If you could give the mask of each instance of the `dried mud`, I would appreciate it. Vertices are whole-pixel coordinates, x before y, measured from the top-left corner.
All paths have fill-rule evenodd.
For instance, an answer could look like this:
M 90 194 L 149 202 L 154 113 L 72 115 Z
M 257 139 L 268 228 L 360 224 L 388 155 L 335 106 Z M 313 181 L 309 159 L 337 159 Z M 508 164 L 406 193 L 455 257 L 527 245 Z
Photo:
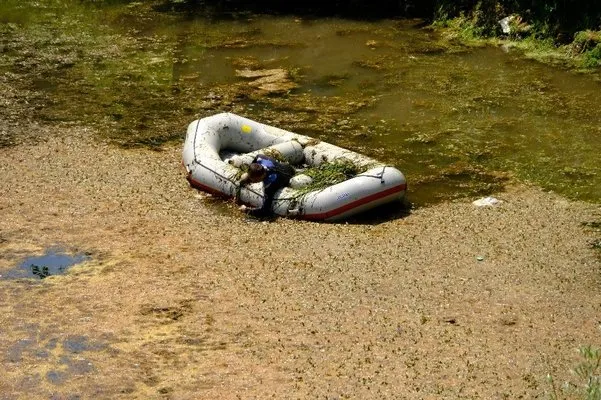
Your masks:
M 92 255 L 90 260 L 62 275 L 39 280 L 0 280 L 1 399 L 57 398 L 208 399 L 262 398 L 333 399 L 544 398 L 549 388 L 544 377 L 551 372 L 561 382 L 578 360 L 576 349 L 583 344 L 599 344 L 601 305 L 600 255 L 590 244 L 599 234 L 585 224 L 601 220 L 599 205 L 576 202 L 517 183 L 495 196 L 504 201 L 498 208 L 476 208 L 468 198 L 415 210 L 407 216 L 375 224 L 326 224 L 280 219 L 270 223 L 255 223 L 190 188 L 184 178 L 179 145 L 159 151 L 119 148 L 97 141 L 86 128 L 54 128 L 30 125 L 19 127 L 45 140 L 0 148 L 1 200 L 0 275 L 24 258 L 54 245 Z

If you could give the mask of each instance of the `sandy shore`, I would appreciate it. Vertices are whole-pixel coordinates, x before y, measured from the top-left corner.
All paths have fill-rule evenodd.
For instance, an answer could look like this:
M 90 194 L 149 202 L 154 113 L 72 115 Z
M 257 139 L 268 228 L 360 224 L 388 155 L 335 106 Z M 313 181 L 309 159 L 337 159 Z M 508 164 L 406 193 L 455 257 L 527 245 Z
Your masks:
M 544 379 L 549 372 L 561 383 L 579 360 L 576 349 L 583 344 L 601 345 L 601 260 L 590 244 L 601 235 L 582 223 L 601 221 L 600 206 L 570 201 L 534 188 L 517 184 L 494 196 L 504 201 L 499 207 L 477 208 L 467 199 L 415 210 L 408 216 L 376 224 L 325 224 L 279 219 L 271 223 L 254 223 L 187 186 L 180 162 L 180 147 L 168 147 L 164 151 L 122 150 L 94 141 L 84 129 L 72 129 L 59 134 L 39 128 L 49 139 L 43 143 L 0 149 L 0 171 L 2 178 L 0 249 L 0 275 L 15 267 L 22 258 L 57 245 L 74 252 L 89 252 L 91 260 L 65 274 L 36 282 L 25 280 L 0 280 L 0 361 L 0 399 L 130 398 L 135 399 L 293 399 L 497 399 L 542 398 L 551 387 Z

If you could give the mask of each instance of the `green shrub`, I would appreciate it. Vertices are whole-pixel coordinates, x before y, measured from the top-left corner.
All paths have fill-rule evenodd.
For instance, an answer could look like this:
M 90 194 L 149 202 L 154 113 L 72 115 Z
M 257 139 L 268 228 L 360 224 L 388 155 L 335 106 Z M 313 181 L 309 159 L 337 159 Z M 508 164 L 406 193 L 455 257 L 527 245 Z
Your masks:
M 580 53 L 585 52 L 590 50 L 600 43 L 601 43 L 601 33 L 599 32 L 588 30 L 580 31 L 575 34 L 572 46 L 576 52 Z
M 583 54 L 582 65 L 586 68 L 595 68 L 601 65 L 601 43 L 598 43 L 592 50 L 588 51 Z

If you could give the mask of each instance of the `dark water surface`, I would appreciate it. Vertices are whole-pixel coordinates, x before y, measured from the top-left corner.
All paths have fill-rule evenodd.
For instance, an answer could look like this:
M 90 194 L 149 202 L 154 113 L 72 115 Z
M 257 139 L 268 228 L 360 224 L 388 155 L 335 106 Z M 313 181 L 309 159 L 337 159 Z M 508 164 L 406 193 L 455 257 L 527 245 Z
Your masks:
M 522 59 L 518 53 L 497 48 L 470 49 L 445 45 L 435 34 L 420 27 L 419 21 L 396 20 L 362 21 L 328 18 L 258 15 L 247 13 L 218 15 L 205 9 L 181 9 L 181 2 L 92 2 L 44 0 L 36 2 L 9 0 L 0 3 L 0 73 L 27 94 L 28 112 L 35 119 L 97 126 L 99 133 L 124 146 L 158 146 L 167 142 L 182 141 L 185 128 L 193 119 L 228 110 L 276 126 L 323 139 L 392 163 L 408 176 L 411 200 L 420 205 L 463 195 L 484 195 L 501 188 L 507 176 L 530 181 L 570 197 L 601 202 L 601 112 L 601 84 L 589 76 L 572 73 Z M 243 77 L 240 70 L 258 71 L 282 68 L 291 87 L 284 91 L 259 89 L 256 80 Z

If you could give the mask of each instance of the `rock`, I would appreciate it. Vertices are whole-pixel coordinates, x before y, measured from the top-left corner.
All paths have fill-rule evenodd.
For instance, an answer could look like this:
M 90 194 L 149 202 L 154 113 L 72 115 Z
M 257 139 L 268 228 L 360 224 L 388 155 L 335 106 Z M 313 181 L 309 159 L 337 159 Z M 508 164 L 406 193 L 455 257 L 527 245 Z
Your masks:
M 236 76 L 247 78 L 257 78 L 274 76 L 283 77 L 287 78 L 288 74 L 286 70 L 282 69 L 263 69 L 257 70 L 245 69 L 243 70 L 236 70 Z
M 287 70 L 277 68 L 279 69 L 270 69 L 252 70 L 248 69 L 240 70 L 236 70 L 236 76 L 253 79 L 249 84 L 249 86 L 253 87 L 265 92 L 272 93 L 286 92 L 299 86 L 292 81 Z

